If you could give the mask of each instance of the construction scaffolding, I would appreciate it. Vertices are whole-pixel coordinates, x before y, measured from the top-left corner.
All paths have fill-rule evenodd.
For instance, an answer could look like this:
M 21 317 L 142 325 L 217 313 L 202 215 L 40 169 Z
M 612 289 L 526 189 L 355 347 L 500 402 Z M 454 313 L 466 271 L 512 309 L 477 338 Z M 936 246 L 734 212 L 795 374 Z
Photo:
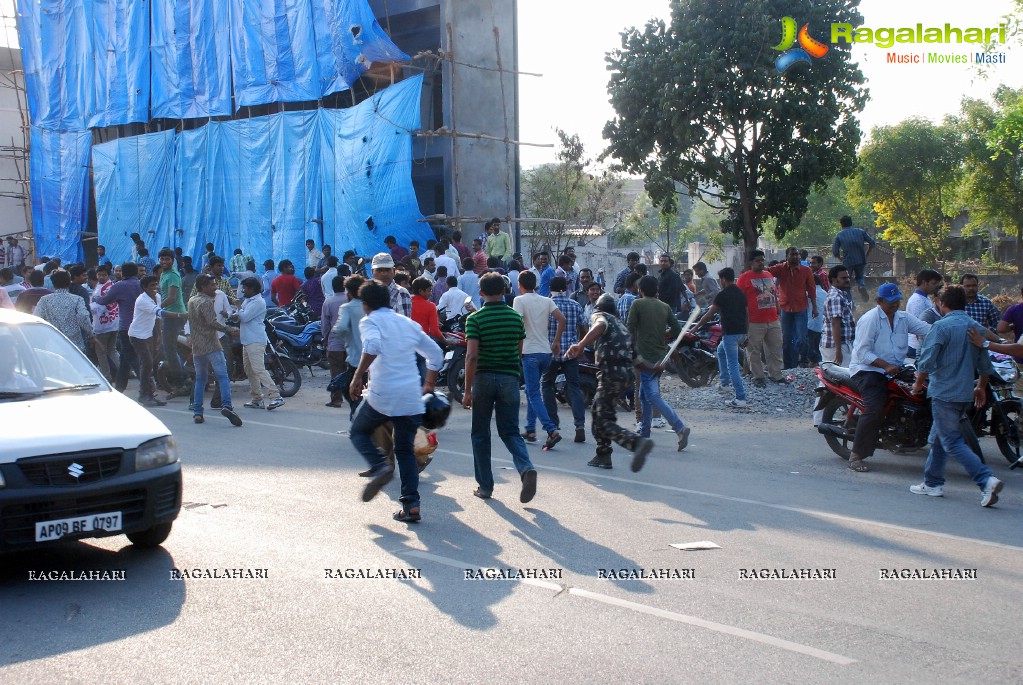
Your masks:
M 4 43 L 0 48 L 0 236 L 16 236 L 28 255 L 33 255 L 31 198 L 29 184 L 29 161 L 30 129 L 24 73 L 17 39 L 16 20 L 12 3 L 0 3 L 0 19 L 3 23 L 0 34 Z

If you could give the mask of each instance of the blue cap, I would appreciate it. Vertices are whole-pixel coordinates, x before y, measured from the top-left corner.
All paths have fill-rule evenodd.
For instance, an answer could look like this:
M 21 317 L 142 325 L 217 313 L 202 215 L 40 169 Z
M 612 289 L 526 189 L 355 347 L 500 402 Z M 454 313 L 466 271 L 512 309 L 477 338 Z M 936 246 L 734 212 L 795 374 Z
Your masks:
M 889 282 L 883 284 L 878 288 L 877 297 L 885 300 L 889 302 L 895 302 L 904 298 L 898 288 L 897 284 Z

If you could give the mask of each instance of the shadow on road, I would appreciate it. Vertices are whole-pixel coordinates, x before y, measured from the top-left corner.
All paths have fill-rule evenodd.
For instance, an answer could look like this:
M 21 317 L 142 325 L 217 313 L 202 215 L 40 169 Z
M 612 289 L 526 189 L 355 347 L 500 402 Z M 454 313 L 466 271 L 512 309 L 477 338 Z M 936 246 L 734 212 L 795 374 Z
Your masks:
M 52 548 L 3 556 L 0 571 L 0 621 L 4 634 L 0 642 L 0 667 L 66 653 L 112 642 L 167 626 L 175 621 L 180 614 L 186 595 L 184 581 L 169 578 L 174 562 L 169 552 L 162 548 L 143 550 L 128 544 L 117 552 L 78 542 L 58 545 Z M 126 580 L 30 580 L 31 573 L 101 571 L 123 570 Z

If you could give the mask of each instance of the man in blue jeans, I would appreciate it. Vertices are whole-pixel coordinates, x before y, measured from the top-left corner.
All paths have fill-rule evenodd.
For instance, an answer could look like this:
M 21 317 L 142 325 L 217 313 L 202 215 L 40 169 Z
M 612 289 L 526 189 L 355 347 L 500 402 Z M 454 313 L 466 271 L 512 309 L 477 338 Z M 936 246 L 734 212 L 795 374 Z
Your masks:
M 586 334 L 587 323 L 583 317 L 583 307 L 567 295 L 567 290 L 570 286 L 564 277 L 557 276 L 551 280 L 551 300 L 567 320 L 560 341 L 560 354 L 552 356 L 552 360 L 542 378 L 542 397 L 549 416 L 560 429 L 556 395 L 557 375 L 564 374 L 566 381 L 566 392 L 572 411 L 575 429 L 575 443 L 585 442 L 585 416 L 586 404 L 579 378 L 580 369 L 579 360 L 567 357 L 567 350 Z M 549 334 L 553 340 L 557 327 L 556 321 L 551 319 L 549 329 Z
M 979 409 L 985 405 L 987 381 L 993 370 L 987 350 L 970 344 L 968 333 L 971 329 L 981 332 L 982 328 L 965 312 L 966 294 L 963 288 L 953 285 L 940 294 L 940 310 L 943 318 L 934 323 L 923 342 L 913 392 L 918 395 L 924 392 L 923 383 L 928 380 L 927 395 L 930 399 L 933 421 L 929 439 L 931 447 L 924 469 L 925 482 L 910 487 L 911 493 L 936 497 L 943 496 L 944 472 L 948 455 L 960 462 L 982 492 L 981 506 L 989 507 L 996 503 L 1003 484 L 967 445 L 960 429 L 960 418 L 971 402 Z M 973 379 L 979 373 L 976 387 Z
M 422 421 L 425 410 L 423 395 L 434 391 L 437 372 L 443 364 L 443 353 L 436 343 L 425 334 L 420 325 L 391 309 L 389 286 L 372 280 L 361 287 L 358 294 L 366 315 L 359 323 L 362 353 L 349 388 L 350 398 L 355 402 L 366 394 L 355 413 L 350 429 L 350 441 L 370 465 L 369 480 L 361 499 L 368 503 L 393 477 L 394 469 L 371 438 L 377 427 L 389 421 L 393 426 L 395 459 L 400 473 L 402 509 L 393 514 L 393 519 L 404 522 L 417 522 L 421 520 L 418 469 L 414 452 L 415 434 Z M 428 371 L 421 385 L 417 364 L 417 354 L 425 357 Z M 363 379 L 368 371 L 370 383 L 367 390 Z
M 722 328 L 722 337 L 716 350 L 720 376 L 719 393 L 730 394 L 729 386 L 734 387 L 734 398 L 726 402 L 727 406 L 734 408 L 747 408 L 746 396 L 738 361 L 738 347 L 748 334 L 747 303 L 745 293 L 735 285 L 735 274 L 733 269 L 725 267 L 718 272 L 720 288 L 708 310 L 698 322 L 695 328 L 698 329 L 707 323 L 715 314 L 720 312 L 720 321 Z
M 491 463 L 491 418 L 496 413 L 497 433 L 511 454 L 521 480 L 520 502 L 528 503 L 536 494 L 537 473 L 529 458 L 524 440 L 518 433 L 519 387 L 522 346 L 527 334 L 522 319 L 504 300 L 505 288 L 503 276 L 496 273 L 485 273 L 479 282 L 484 305 L 467 318 L 465 326 L 467 344 L 463 406 L 472 409 L 471 438 L 477 487 L 473 495 L 486 500 L 492 496 L 495 483 Z
M 566 317 L 549 297 L 545 297 L 534 292 L 537 282 L 536 275 L 529 270 L 519 274 L 518 285 L 521 294 L 513 300 L 514 311 L 520 315 L 525 329 L 525 340 L 521 348 L 522 364 L 527 401 L 526 429 L 523 437 L 531 442 L 536 441 L 535 426 L 537 418 L 547 433 L 544 449 L 549 450 L 562 438 L 542 399 L 541 377 L 551 363 L 553 354 L 560 354 L 560 341 L 566 322 Z M 553 343 L 549 339 L 549 323 L 552 315 L 557 323 Z
M 642 409 L 640 436 L 650 438 L 653 407 L 657 408 L 678 436 L 678 451 L 684 450 L 688 443 L 690 430 L 660 395 L 659 380 L 663 367 L 660 363 L 667 352 L 665 333 L 676 336 L 681 332 L 681 325 L 668 305 L 658 299 L 658 280 L 652 276 L 645 276 L 638 282 L 642 297 L 634 302 L 629 312 L 627 325 L 637 353 L 637 365 L 640 369 L 640 397 Z
M 233 409 L 230 384 L 225 356 L 218 335 L 225 332 L 237 337 L 240 329 L 220 323 L 213 304 L 218 284 L 215 278 L 205 273 L 197 277 L 195 285 L 198 293 L 189 299 L 187 310 L 194 367 L 196 372 L 192 405 L 194 424 L 204 424 L 203 404 L 209 365 L 213 368 L 220 393 L 221 414 L 237 427 L 242 425 L 242 421 Z

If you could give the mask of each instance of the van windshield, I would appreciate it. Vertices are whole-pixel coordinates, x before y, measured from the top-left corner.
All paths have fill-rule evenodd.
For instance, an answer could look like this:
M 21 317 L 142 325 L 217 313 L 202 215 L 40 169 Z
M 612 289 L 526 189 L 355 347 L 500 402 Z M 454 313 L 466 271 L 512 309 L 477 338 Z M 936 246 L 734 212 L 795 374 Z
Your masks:
M 109 385 L 98 370 L 79 349 L 51 326 L 41 323 L 21 323 L 17 324 L 0 324 L 0 398 L 10 398 L 64 390 L 99 388 L 109 389 Z

